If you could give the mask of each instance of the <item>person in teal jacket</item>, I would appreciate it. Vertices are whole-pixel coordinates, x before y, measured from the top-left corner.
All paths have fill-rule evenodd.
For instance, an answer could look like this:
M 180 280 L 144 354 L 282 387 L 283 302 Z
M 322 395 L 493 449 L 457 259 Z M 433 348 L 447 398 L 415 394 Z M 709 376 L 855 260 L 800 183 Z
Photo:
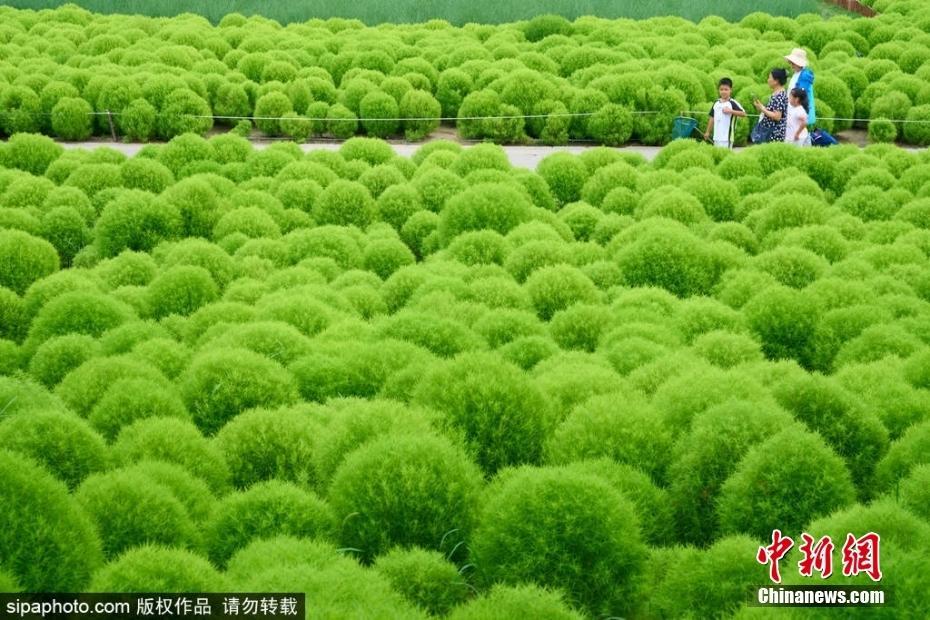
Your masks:
M 801 88 L 807 93 L 809 105 L 808 120 L 808 125 L 813 126 L 816 121 L 814 86 L 814 72 L 809 68 L 807 54 L 805 50 L 800 48 L 796 48 L 785 58 L 789 63 L 793 70 L 793 74 L 787 88 L 788 93 L 795 88 Z

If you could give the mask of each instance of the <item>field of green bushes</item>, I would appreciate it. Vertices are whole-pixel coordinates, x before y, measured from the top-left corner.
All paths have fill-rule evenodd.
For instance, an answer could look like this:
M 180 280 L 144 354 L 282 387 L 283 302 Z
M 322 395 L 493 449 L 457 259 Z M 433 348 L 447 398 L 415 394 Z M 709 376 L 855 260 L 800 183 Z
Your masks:
M 419 23 L 440 18 L 456 25 L 471 23 L 503 23 L 529 19 L 540 14 L 555 14 L 571 19 L 592 15 L 610 19 L 621 18 L 644 19 L 657 16 L 673 15 L 696 21 L 713 14 L 734 22 L 759 9 L 759 3 L 749 0 L 729 0 L 724 3 L 707 0 L 547 0 L 533 2 L 496 2 L 489 0 L 431 0 L 427 3 L 420 0 L 367 0 L 353 3 L 333 0 L 202 0 L 196 3 L 180 0 L 79 0 L 75 4 L 93 12 L 135 14 L 157 17 L 170 17 L 189 12 L 204 16 L 216 23 L 229 14 L 260 15 L 285 23 L 305 21 L 314 18 L 340 18 L 357 19 L 369 25 L 385 23 Z M 820 0 L 775 0 L 767 3 L 764 10 L 771 15 L 792 17 L 805 13 L 829 13 L 836 10 Z M 18 8 L 39 10 L 58 7 L 66 3 L 57 0 L 3 0 L 0 4 Z
M 287 141 L 257 151 L 242 137 L 181 135 L 129 158 L 111 149 L 65 151 L 46 136 L 18 134 L 0 149 L 0 591 L 305 591 L 309 618 L 811 618 L 814 611 L 747 608 L 750 587 L 767 584 L 768 570 L 754 558 L 776 527 L 791 536 L 878 532 L 890 607 L 829 613 L 829 618 L 927 618 L 930 606 L 930 156 L 887 145 L 801 149 L 777 143 L 734 152 L 682 140 L 665 147 L 653 162 L 609 148 L 551 155 L 534 171 L 511 168 L 500 146 L 430 142 L 406 160 L 380 140 L 353 137 L 338 150 L 306 153 Z M 796 547 L 781 566 L 787 583 L 811 583 L 798 575 Z M 844 578 L 838 568 L 827 583 L 871 583 L 867 577 Z
M 752 94 L 766 95 L 765 76 L 794 46 L 804 46 L 815 60 L 818 123 L 833 133 L 852 127 L 854 118 L 867 119 L 870 140 L 930 145 L 930 11 L 923 2 L 897 2 L 876 19 L 863 19 L 842 15 L 826 20 L 813 13 L 793 18 L 752 13 L 734 24 L 713 16 L 694 23 L 673 16 L 640 21 L 580 17 L 573 21 L 549 14 L 513 24 L 451 26 L 446 22 L 368 27 L 348 19 L 310 20 L 285 26 L 266 18 L 228 14 L 215 26 L 202 17 L 189 14 L 163 19 L 122 15 L 96 15 L 72 5 L 53 10 L 31 11 L 0 7 L 0 135 L 37 131 L 66 140 L 83 140 L 95 135 L 111 136 L 110 120 L 121 140 L 166 140 L 186 132 L 206 134 L 217 126 L 237 126 L 250 132 L 252 117 L 261 133 L 304 141 L 317 135 L 343 139 L 358 134 L 421 140 L 447 119 L 463 138 L 508 143 L 536 140 L 555 145 L 574 139 L 612 145 L 631 141 L 660 145 L 669 140 L 674 116 L 689 110 L 704 118 L 716 96 L 716 82 L 724 74 L 735 79 L 737 99 L 748 105 Z M 745 141 L 751 123 L 739 123 L 738 141 Z

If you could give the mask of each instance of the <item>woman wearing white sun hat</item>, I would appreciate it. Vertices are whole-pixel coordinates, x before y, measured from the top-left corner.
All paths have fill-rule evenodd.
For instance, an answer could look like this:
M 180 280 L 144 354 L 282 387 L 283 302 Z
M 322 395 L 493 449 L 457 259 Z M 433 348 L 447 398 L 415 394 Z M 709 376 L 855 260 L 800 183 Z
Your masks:
M 784 57 L 789 63 L 794 71 L 789 83 L 787 90 L 789 92 L 795 88 L 801 88 L 807 93 L 809 105 L 808 118 L 808 125 L 814 125 L 816 121 L 814 87 L 814 74 L 808 65 L 808 60 L 806 51 L 801 48 L 794 48 L 790 54 Z

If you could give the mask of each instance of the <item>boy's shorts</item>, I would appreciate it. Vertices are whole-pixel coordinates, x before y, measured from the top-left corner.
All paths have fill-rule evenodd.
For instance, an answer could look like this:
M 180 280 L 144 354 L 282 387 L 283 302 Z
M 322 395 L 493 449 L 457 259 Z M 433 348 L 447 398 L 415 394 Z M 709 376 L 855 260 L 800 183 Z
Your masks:
M 727 141 L 714 141 L 713 143 L 715 147 L 728 148 L 732 148 L 731 142 Z

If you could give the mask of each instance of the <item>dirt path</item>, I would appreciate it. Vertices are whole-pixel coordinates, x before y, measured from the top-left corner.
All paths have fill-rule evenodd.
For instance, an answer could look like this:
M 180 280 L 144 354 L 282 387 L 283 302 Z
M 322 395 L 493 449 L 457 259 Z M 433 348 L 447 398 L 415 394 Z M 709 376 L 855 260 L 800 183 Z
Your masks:
M 566 152 L 578 154 L 595 147 L 592 145 L 573 145 L 569 146 L 502 146 L 513 166 L 534 170 L 543 158 L 557 152 Z M 129 156 L 135 155 L 145 145 L 137 143 L 129 143 L 94 141 L 93 142 L 61 143 L 65 148 L 73 149 L 77 148 L 90 149 L 105 147 L 113 148 Z M 643 155 L 648 161 L 652 161 L 660 151 L 661 147 L 632 145 L 615 149 L 622 152 L 637 153 Z M 388 142 L 399 156 L 410 157 L 426 143 Z M 316 150 L 324 150 L 337 151 L 342 145 L 338 142 L 301 143 L 300 148 L 305 152 Z M 849 136 L 843 134 L 844 142 L 862 147 L 866 145 L 864 137 L 857 134 Z M 276 142 L 267 140 L 252 140 L 254 148 L 261 150 Z M 912 147 L 901 147 L 906 150 L 913 151 L 924 150 Z M 464 144 L 463 148 L 469 148 L 472 144 Z M 735 151 L 739 151 L 743 148 L 736 148 Z

